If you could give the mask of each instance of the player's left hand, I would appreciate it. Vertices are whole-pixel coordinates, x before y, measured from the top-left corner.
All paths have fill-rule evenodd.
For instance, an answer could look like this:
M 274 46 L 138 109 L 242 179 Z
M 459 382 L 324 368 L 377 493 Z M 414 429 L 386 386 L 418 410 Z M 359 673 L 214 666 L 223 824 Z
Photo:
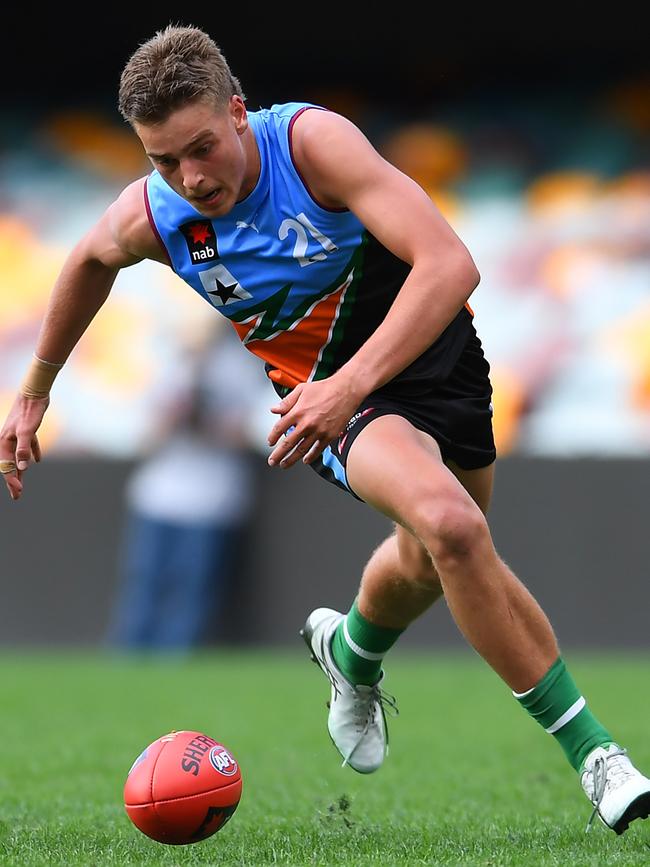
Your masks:
M 268 459 L 269 466 L 290 467 L 300 460 L 307 464 L 312 462 L 341 431 L 352 416 L 364 397 L 347 378 L 335 376 L 326 379 L 300 384 L 278 404 L 271 408 L 271 412 L 278 414 L 280 418 L 269 433 L 268 441 L 270 446 L 275 446 Z

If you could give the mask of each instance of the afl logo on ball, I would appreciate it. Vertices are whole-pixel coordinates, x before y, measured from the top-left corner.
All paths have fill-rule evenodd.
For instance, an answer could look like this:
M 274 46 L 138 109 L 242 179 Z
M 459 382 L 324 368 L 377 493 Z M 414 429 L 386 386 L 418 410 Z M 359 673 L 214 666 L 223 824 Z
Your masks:
M 209 754 L 209 760 L 214 769 L 223 775 L 230 776 L 234 775 L 238 769 L 237 763 L 228 751 L 224 747 L 219 745 L 212 748 Z

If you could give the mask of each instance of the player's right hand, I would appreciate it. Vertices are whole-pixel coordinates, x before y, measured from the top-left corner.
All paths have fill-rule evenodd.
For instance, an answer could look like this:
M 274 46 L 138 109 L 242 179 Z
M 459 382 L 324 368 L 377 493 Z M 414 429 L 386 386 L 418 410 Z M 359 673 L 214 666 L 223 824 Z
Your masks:
M 49 398 L 29 398 L 19 393 L 0 432 L 0 466 L 2 470 L 2 477 L 12 499 L 18 500 L 23 492 L 22 474 L 33 461 L 37 462 L 41 461 L 41 451 L 36 433 L 42 421 L 45 412 L 49 404 Z

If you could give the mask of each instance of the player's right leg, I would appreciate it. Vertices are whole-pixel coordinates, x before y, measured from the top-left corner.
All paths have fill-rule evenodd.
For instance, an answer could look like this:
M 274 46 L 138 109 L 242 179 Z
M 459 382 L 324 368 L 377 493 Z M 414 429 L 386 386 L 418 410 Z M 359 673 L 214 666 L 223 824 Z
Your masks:
M 443 594 L 440 582 L 428 552 L 410 532 L 397 524 L 395 532 L 378 547 L 365 567 L 358 596 L 347 615 L 327 608 L 318 609 L 311 613 L 302 632 L 314 660 L 327 675 L 331 685 L 328 721 L 329 735 L 346 763 L 361 773 L 370 773 L 381 767 L 387 751 L 388 738 L 384 708 L 397 712 L 394 700 L 381 690 L 383 657 L 406 627 Z
M 374 553 L 363 572 L 357 603 L 358 609 L 362 616 L 372 623 L 402 631 L 443 595 L 439 577 L 430 554 L 422 543 L 410 530 L 396 523 L 395 533 L 383 542 Z M 487 514 L 492 494 L 494 474 L 494 464 L 479 469 L 465 470 L 450 461 L 448 467 L 483 513 Z M 430 437 L 419 431 L 414 431 L 425 447 L 435 447 Z M 345 672 L 347 663 L 335 649 L 335 657 Z M 375 680 L 379 672 L 379 665 L 375 672 Z M 350 665 L 354 665 L 354 657 L 351 657 Z M 368 670 L 367 676 L 372 676 L 373 672 Z
M 324 608 L 312 612 L 302 632 L 315 660 L 327 675 L 331 685 L 328 722 L 330 737 L 348 765 L 362 773 L 370 773 L 382 765 L 387 750 L 387 732 L 383 704 L 396 711 L 393 703 L 387 704 L 380 688 L 383 657 L 408 625 L 430 607 L 442 594 L 442 587 L 430 554 L 413 533 L 397 523 L 394 533 L 377 548 L 364 569 L 358 596 L 348 614 Z M 477 470 L 465 470 L 450 461 L 450 469 L 482 511 L 487 513 L 493 486 L 493 465 Z M 425 448 L 437 448 L 426 434 L 414 430 Z

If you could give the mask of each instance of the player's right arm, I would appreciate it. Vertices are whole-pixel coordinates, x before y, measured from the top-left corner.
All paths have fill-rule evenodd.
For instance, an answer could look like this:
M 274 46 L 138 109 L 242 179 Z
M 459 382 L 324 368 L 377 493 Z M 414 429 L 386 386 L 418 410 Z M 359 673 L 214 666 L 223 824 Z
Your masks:
M 164 261 L 161 249 L 149 224 L 144 203 L 143 178 L 127 187 L 71 252 L 65 262 L 52 290 L 35 349 L 35 359 L 17 396 L 0 433 L 0 468 L 12 499 L 18 499 L 22 492 L 22 473 L 32 460 L 40 461 L 40 450 L 36 434 L 49 403 L 49 389 L 56 375 L 107 298 L 119 271 L 146 258 Z

